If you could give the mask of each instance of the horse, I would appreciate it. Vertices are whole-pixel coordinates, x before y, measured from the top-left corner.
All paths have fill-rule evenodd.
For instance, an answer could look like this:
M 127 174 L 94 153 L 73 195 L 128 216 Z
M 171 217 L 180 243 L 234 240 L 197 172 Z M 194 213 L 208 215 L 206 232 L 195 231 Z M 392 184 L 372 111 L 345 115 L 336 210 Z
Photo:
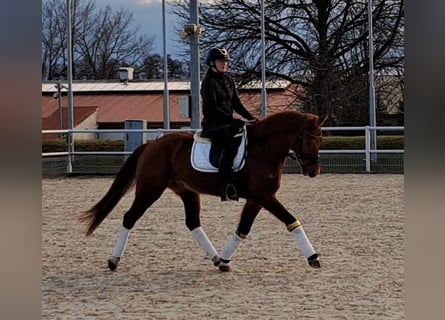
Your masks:
M 246 126 L 248 142 L 246 163 L 240 171 L 235 173 L 235 183 L 239 197 L 246 200 L 242 210 L 237 228 L 228 241 L 218 253 L 202 227 L 200 219 L 200 194 L 220 196 L 221 182 L 218 174 L 198 171 L 191 166 L 190 156 L 194 139 L 192 133 L 188 132 L 169 133 L 155 140 L 149 141 L 136 148 L 123 164 L 107 192 L 91 209 L 84 211 L 79 218 L 81 222 L 86 223 L 85 236 L 90 236 L 109 214 L 124 195 L 135 185 L 135 195 L 133 203 L 123 216 L 116 243 L 111 256 L 108 260 L 108 266 L 111 271 L 116 269 L 125 249 L 130 231 L 138 220 L 152 204 L 160 198 L 164 191 L 168 188 L 181 198 L 185 211 L 185 224 L 209 260 L 222 272 L 230 271 L 230 264 L 232 255 L 249 233 L 260 210 L 264 208 L 283 223 L 291 234 L 311 267 L 321 268 L 319 255 L 314 249 L 307 236 L 300 221 L 293 216 L 280 202 L 275 196 L 280 186 L 281 176 L 286 158 L 293 152 L 298 159 L 303 175 L 313 178 L 320 174 L 319 157 L 319 150 L 322 139 L 322 127 L 328 117 L 291 110 L 271 115 Z

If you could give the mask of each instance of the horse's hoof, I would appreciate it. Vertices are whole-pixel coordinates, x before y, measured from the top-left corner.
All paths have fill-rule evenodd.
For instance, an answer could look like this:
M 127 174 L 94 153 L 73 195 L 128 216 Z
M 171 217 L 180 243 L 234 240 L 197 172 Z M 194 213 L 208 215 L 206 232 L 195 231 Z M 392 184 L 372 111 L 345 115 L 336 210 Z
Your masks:
M 229 272 L 230 270 L 230 266 L 229 264 L 231 260 L 220 258 L 220 263 L 218 265 L 219 270 L 222 272 Z
M 319 259 L 319 254 L 315 253 L 308 258 L 308 262 L 311 267 L 316 268 L 321 268 L 321 267 Z
M 215 256 L 211 259 L 215 267 L 220 265 L 221 261 L 221 260 L 220 256 L 217 255 Z
M 221 265 L 218 267 L 221 272 L 230 272 L 230 266 L 228 265 Z
M 117 265 L 120 259 L 119 257 L 110 257 L 112 258 L 108 259 L 108 266 L 111 271 L 114 271 L 117 267 Z

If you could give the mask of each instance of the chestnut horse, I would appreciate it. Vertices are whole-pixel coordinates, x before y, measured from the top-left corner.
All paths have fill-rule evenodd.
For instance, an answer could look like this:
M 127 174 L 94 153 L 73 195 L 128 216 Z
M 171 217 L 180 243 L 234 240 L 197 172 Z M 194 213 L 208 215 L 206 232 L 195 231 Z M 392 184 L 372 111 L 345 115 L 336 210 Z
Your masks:
M 229 263 L 233 253 L 247 236 L 259 211 L 264 208 L 286 225 L 310 265 L 315 268 L 320 268 L 319 255 L 314 250 L 305 233 L 302 225 L 277 199 L 275 195 L 279 188 L 283 166 L 290 151 L 294 151 L 297 156 L 304 175 L 315 178 L 320 172 L 318 152 L 322 138 L 322 127 L 328 116 L 321 117 L 312 114 L 293 111 L 286 111 L 272 115 L 247 126 L 248 154 L 243 169 L 235 174 L 235 183 L 239 197 L 246 199 L 236 231 L 218 253 L 205 233 L 200 223 L 200 194 L 220 196 L 221 182 L 218 174 L 199 172 L 192 168 L 190 159 L 193 139 L 192 133 L 172 133 L 139 146 L 129 157 L 121 168 L 107 193 L 89 210 L 83 213 L 79 220 L 87 223 L 86 236 L 91 235 L 133 185 L 136 184 L 134 200 L 129 210 L 124 214 L 117 241 L 108 265 L 112 271 L 116 268 L 126 246 L 129 233 L 137 221 L 152 204 L 159 199 L 165 189 L 169 188 L 182 199 L 185 210 L 185 224 L 210 261 L 222 271 L 230 271 Z

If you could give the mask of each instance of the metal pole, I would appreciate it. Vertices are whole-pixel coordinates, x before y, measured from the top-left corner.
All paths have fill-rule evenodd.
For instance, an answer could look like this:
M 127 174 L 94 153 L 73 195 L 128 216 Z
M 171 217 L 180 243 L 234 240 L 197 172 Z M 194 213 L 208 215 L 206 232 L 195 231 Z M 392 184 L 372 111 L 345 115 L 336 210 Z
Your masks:
M 375 128 L 376 124 L 376 115 L 375 98 L 374 75 L 374 65 L 373 56 L 374 52 L 373 43 L 373 34 L 372 11 L 372 0 L 368 0 L 368 31 L 369 53 L 369 110 L 370 126 Z M 375 151 L 377 147 L 376 136 L 376 130 L 371 128 L 370 137 L 370 148 Z M 377 157 L 377 153 L 371 153 L 371 160 L 376 163 Z
M 62 130 L 63 128 L 63 116 L 62 112 L 61 89 L 62 87 L 60 77 L 59 77 L 57 85 L 57 97 L 58 103 L 59 121 L 59 129 Z M 61 132 L 59 135 L 60 140 L 61 139 L 63 135 Z
M 191 100 L 191 128 L 196 129 L 200 127 L 200 84 L 200 68 L 199 45 L 199 37 L 197 32 L 191 32 L 190 35 L 190 78 Z M 195 25 L 197 29 L 199 25 L 198 16 L 198 0 L 190 0 L 190 23 Z
M 262 84 L 261 97 L 261 113 L 262 117 L 266 117 L 267 115 L 267 95 L 266 86 L 265 67 L 266 69 L 265 62 L 265 31 L 264 10 L 264 2 L 265 1 L 261 0 L 261 80 Z
M 168 68 L 167 45 L 167 28 L 166 9 L 165 0 L 163 0 L 162 3 L 163 28 L 163 44 L 164 66 L 164 83 L 163 106 L 163 117 L 164 129 L 170 129 L 169 105 L 169 101 L 168 80 Z
M 365 164 L 366 172 L 369 173 L 371 172 L 371 164 L 370 166 L 371 154 L 370 150 L 371 148 L 371 133 L 373 130 L 368 126 L 366 126 L 365 129 Z
M 71 0 L 67 0 L 67 36 L 68 64 L 67 68 L 68 90 L 68 95 L 67 93 L 68 101 L 68 112 L 67 116 L 68 124 L 68 129 L 71 130 L 74 128 L 74 118 L 73 103 L 72 80 L 72 60 L 73 62 L 72 53 L 72 32 L 71 9 Z M 68 162 L 67 169 L 68 173 L 72 173 L 72 154 L 74 151 L 73 136 L 72 132 L 68 131 L 67 144 L 68 142 Z

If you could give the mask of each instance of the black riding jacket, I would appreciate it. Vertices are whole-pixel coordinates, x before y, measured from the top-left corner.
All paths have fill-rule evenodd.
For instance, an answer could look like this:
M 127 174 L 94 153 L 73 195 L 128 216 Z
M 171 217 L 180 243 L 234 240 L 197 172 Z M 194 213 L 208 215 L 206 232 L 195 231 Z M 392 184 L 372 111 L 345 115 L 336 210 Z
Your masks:
M 202 107 L 203 116 L 202 125 L 204 131 L 208 129 L 218 127 L 226 124 L 230 124 L 234 122 L 233 111 L 235 111 L 244 118 L 248 120 L 253 120 L 254 118 L 241 102 L 233 80 L 230 76 L 225 73 L 218 73 L 209 68 L 205 75 L 201 85 Z

